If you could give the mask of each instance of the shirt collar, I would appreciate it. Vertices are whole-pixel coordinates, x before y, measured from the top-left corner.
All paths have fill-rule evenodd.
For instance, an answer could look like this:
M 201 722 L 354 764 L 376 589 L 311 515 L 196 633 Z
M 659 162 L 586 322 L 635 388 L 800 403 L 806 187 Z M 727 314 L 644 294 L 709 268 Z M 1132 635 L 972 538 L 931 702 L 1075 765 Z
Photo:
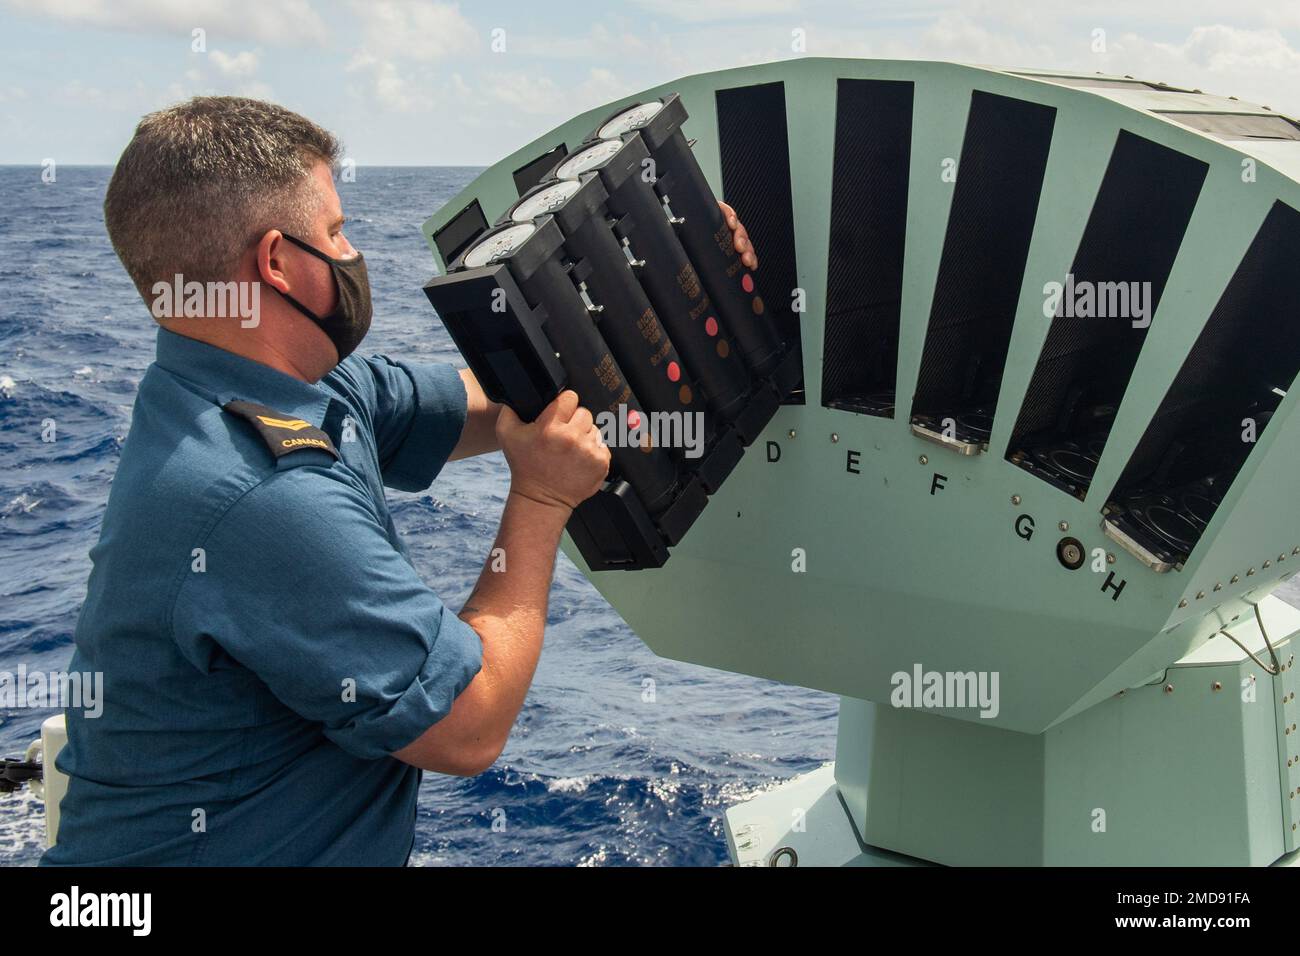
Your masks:
M 157 339 L 156 364 L 162 369 L 199 387 L 219 405 L 235 400 L 253 401 L 279 412 L 301 418 L 320 428 L 331 397 L 316 385 L 302 381 L 263 364 L 160 327 Z

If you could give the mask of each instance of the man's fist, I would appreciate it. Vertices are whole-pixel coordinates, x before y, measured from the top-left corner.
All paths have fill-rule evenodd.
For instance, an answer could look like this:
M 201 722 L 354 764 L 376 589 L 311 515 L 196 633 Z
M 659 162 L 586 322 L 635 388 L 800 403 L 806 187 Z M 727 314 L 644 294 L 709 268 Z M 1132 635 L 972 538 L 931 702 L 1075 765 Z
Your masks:
M 598 491 L 608 472 L 612 454 L 602 440 L 591 413 L 580 406 L 577 393 L 566 389 L 558 395 L 533 423 L 523 423 L 509 407 L 502 407 L 496 425 L 497 436 L 511 470 L 511 491 L 540 503 L 572 509 Z
M 735 251 L 740 255 L 742 263 L 751 270 L 755 270 L 759 267 L 756 253 L 744 227 L 740 222 L 734 210 L 727 204 L 719 199 L 718 204 L 729 227 L 732 231 Z

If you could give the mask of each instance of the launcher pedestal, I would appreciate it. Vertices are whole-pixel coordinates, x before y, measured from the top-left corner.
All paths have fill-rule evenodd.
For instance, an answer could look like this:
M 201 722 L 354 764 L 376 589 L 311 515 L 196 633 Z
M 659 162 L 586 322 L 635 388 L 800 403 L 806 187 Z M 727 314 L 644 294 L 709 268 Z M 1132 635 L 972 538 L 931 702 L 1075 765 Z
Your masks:
M 835 762 L 725 812 L 728 845 L 733 863 L 748 865 L 892 865 L 934 863 L 949 865 L 1240 866 L 1296 863 L 1300 751 L 1295 658 L 1300 611 L 1269 597 L 1260 609 L 1283 671 L 1273 677 L 1220 635 L 1154 677 L 1036 735 L 843 697 Z M 1229 631 L 1266 664 L 1272 661 L 1253 619 Z

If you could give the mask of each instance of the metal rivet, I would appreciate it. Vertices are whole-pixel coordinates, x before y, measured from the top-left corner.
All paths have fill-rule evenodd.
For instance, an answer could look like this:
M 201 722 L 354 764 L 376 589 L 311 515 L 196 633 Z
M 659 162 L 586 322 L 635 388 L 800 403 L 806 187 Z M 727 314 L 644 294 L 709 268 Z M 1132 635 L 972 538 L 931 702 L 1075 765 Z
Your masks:
M 1171 694 L 1173 692 L 1174 688 L 1172 684 L 1166 684 L 1163 691 L 1167 694 Z
M 1014 505 L 1018 505 L 1021 503 L 1022 499 L 1020 495 L 1016 494 L 1011 497 L 1011 503 Z
M 1280 562 L 1285 561 L 1286 557 L 1285 553 L 1281 554 L 1280 553 L 1277 559 L 1279 563 Z
M 1267 569 L 1272 566 L 1272 562 L 1268 560 L 1265 560 L 1262 565 L 1262 569 Z
M 839 441 L 839 437 L 837 433 L 831 433 L 830 439 L 832 443 L 836 443 Z
M 1059 531 L 1065 532 L 1069 530 L 1069 525 L 1067 521 L 1061 521 L 1058 525 Z
M 1300 547 L 1294 547 L 1291 553 L 1293 556 L 1300 555 Z
M 1217 680 L 1213 682 L 1212 687 L 1213 691 L 1220 691 L 1222 688 L 1222 683 Z
M 1198 591 L 1196 595 L 1196 599 L 1199 600 L 1203 599 L 1205 596 L 1205 591 Z
M 918 460 L 921 465 L 928 465 L 928 456 L 924 455 L 919 456 Z
M 1239 582 L 1240 578 L 1239 575 L 1234 575 L 1231 577 L 1230 582 L 1231 584 L 1235 584 Z
M 1107 553 L 1106 560 L 1108 564 L 1114 564 L 1116 560 L 1116 557 L 1114 553 Z
M 1253 576 L 1256 572 L 1254 568 L 1252 567 L 1253 568 L 1249 568 L 1247 572 L 1247 576 Z
M 1188 603 L 1186 599 L 1181 599 L 1178 604 L 1178 608 L 1186 608 Z
M 796 430 L 791 428 L 788 432 L 788 437 L 793 440 L 796 436 Z
M 1223 589 L 1221 583 L 1216 582 L 1216 583 L 1213 587 L 1213 591 L 1217 592 Z

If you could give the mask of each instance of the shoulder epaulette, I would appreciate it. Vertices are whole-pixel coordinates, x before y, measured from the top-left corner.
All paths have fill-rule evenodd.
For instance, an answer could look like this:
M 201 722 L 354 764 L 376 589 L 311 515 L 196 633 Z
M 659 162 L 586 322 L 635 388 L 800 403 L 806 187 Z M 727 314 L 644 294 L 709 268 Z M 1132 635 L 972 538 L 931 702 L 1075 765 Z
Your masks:
M 341 457 L 327 433 L 304 420 L 287 415 L 253 402 L 238 400 L 228 402 L 222 406 L 225 411 L 245 419 L 251 423 L 276 459 L 303 450 L 325 451 L 337 459 Z

